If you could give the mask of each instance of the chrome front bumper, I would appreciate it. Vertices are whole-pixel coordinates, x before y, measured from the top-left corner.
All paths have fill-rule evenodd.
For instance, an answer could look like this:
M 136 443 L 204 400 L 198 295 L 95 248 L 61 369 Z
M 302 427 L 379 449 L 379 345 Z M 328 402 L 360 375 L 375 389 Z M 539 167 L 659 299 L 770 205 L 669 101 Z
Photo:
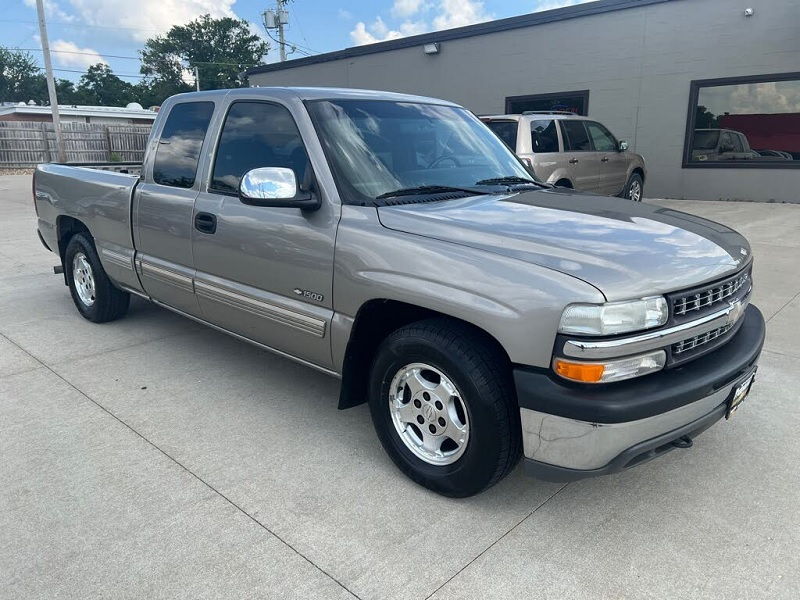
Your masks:
M 687 439 L 697 435 L 725 416 L 728 402 L 734 389 L 754 373 L 764 340 L 765 328 L 763 315 L 751 304 L 737 334 L 722 347 L 681 367 L 623 382 L 594 387 L 566 384 L 549 373 L 521 368 L 514 372 L 520 409 L 525 467 L 534 476 L 547 480 L 566 481 L 616 472 L 644 462 L 679 445 L 689 446 Z

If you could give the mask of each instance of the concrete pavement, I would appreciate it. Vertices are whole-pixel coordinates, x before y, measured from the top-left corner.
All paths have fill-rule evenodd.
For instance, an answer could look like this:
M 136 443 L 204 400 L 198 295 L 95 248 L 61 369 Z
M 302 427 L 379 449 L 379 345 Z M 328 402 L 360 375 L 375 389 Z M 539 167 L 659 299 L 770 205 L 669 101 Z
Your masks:
M 411 483 L 393 465 L 377 443 L 366 407 L 336 411 L 337 381 L 135 299 L 125 319 L 101 326 L 79 318 L 61 278 L 51 273 L 56 260 L 36 239 L 29 177 L 0 177 L 0 205 L 4 212 L 0 250 L 0 598 L 437 598 L 796 598 L 800 593 L 800 493 L 797 389 L 799 349 L 793 344 L 800 329 L 800 206 L 735 203 L 659 202 L 733 225 L 750 238 L 756 256 L 754 300 L 769 318 L 767 343 L 753 394 L 731 422 L 722 422 L 697 439 L 693 450 L 679 451 L 619 475 L 565 485 L 537 482 L 516 471 L 492 490 L 469 500 L 446 500 Z

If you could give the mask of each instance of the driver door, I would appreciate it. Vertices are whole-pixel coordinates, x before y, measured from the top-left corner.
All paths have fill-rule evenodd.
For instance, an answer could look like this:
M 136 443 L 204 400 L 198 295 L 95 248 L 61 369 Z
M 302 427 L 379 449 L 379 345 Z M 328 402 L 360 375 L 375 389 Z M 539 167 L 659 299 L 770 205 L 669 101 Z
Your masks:
M 239 100 L 229 104 L 206 186 L 196 200 L 192 247 L 196 272 L 195 290 L 205 319 L 225 329 L 277 350 L 326 368 L 331 367 L 330 328 L 332 308 L 333 251 L 339 206 L 325 200 L 317 211 L 304 211 L 297 208 L 278 208 L 243 204 L 238 195 L 238 186 L 243 173 L 258 167 L 286 167 L 294 170 L 298 183 L 310 180 L 313 176 L 303 140 L 289 110 L 279 103 L 256 100 Z

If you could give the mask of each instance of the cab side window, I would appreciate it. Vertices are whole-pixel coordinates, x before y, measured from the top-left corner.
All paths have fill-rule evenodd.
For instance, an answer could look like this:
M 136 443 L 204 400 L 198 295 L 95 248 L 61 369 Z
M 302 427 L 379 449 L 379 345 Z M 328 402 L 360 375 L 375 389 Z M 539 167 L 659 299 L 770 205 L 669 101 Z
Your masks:
M 284 167 L 293 169 L 299 185 L 303 182 L 309 165 L 308 157 L 298 129 L 288 109 L 282 106 L 265 102 L 241 101 L 232 104 L 224 122 L 215 159 L 210 186 L 214 191 L 237 194 L 240 179 L 247 172 L 258 167 Z
M 592 151 L 592 146 L 583 121 L 570 119 L 560 121 L 565 139 L 565 151 Z
M 214 110 L 214 102 L 187 102 L 174 105 L 168 116 L 160 137 L 153 166 L 153 178 L 155 183 L 180 188 L 193 188 L 202 145 Z

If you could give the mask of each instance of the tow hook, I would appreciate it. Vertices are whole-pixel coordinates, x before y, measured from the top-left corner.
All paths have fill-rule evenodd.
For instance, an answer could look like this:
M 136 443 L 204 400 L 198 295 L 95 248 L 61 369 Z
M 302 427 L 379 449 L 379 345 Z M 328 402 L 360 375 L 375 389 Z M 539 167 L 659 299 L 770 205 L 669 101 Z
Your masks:
M 684 435 L 672 441 L 672 445 L 678 448 L 687 449 L 693 447 L 693 441 L 688 435 Z

